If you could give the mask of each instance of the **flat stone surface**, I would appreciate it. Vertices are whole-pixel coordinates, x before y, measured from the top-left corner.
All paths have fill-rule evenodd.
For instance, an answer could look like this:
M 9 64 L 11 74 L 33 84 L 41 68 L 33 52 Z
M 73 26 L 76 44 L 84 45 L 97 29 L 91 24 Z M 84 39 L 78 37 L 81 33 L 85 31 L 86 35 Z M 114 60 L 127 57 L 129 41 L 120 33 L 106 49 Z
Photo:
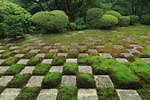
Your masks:
M 37 53 L 41 50 L 37 49 L 33 49 L 28 52 L 30 53 Z
M 62 76 L 61 86 L 76 86 L 76 76 L 67 75 L 63 75 L 65 76 Z
M 50 49 L 52 47 L 50 46 L 45 46 L 42 48 L 46 49 Z
M 119 62 L 128 62 L 128 60 L 124 58 L 117 58 L 115 59 Z
M 118 89 L 116 90 L 120 100 L 142 100 L 140 96 L 139 95 L 136 90 L 128 90 L 122 89 Z
M 19 50 L 14 50 L 11 52 L 15 53 L 19 53 L 21 51 Z
M 98 100 L 97 92 L 96 89 L 79 89 L 78 92 L 78 100 Z
M 19 94 L 21 90 L 22 89 L 16 88 L 7 88 L 1 93 L 0 98 L 0 100 L 15 100 L 15 99 Z
M 21 59 L 16 63 L 19 64 L 25 64 L 26 65 L 28 63 L 29 59 Z
M 37 100 L 56 100 L 57 99 L 58 91 L 57 89 L 42 89 L 39 94 L 37 98 Z
M 0 54 L 1 53 L 5 52 L 5 50 L 0 50 Z
M 0 66 L 3 62 L 4 63 L 5 60 L 4 59 L 0 59 Z
M 88 49 L 88 54 L 91 56 L 96 56 L 97 54 L 98 53 L 96 49 Z
M 140 59 L 146 62 L 150 63 L 150 58 L 142 58 Z
M 7 86 L 8 83 L 12 80 L 14 76 L 3 76 L 1 77 L 0 78 L 0 86 Z
M 32 73 L 35 68 L 36 67 L 26 67 L 19 73 L 22 74 L 32 74 Z
M 88 55 L 88 53 L 79 53 L 79 57 L 89 56 Z
M 43 59 L 42 64 L 51 64 L 53 59 Z
M 100 53 L 98 54 L 104 58 L 112 58 L 112 55 L 108 53 Z
M 135 49 L 127 49 L 128 52 L 132 54 L 136 53 L 140 53 L 141 52 Z
M 92 67 L 90 66 L 79 66 L 78 71 L 79 69 L 79 72 L 83 73 L 87 73 L 92 74 Z
M 95 47 L 98 49 L 100 49 L 106 47 L 103 45 L 99 45 Z
M 45 57 L 45 53 L 40 53 L 35 56 L 35 57 L 44 58 Z
M 112 82 L 112 81 L 108 75 L 96 75 L 95 77 L 94 75 L 96 82 L 96 86 L 99 87 L 114 87 L 113 83 Z
M 25 46 L 30 49 L 34 49 L 34 47 L 29 45 L 30 46 Z
M 50 49 L 49 52 L 53 53 L 57 53 L 58 51 L 58 49 Z
M 43 76 L 32 76 L 28 82 L 26 86 L 29 87 L 40 87 L 43 79 Z
M 123 49 L 125 47 L 121 45 L 114 45 L 113 47 L 116 49 Z
M 25 55 L 23 54 L 16 54 L 15 57 L 20 58 L 21 58 Z
M 0 74 L 2 74 L 6 71 L 8 71 L 6 70 L 10 67 L 0 67 Z
M 50 72 L 58 72 L 62 73 L 63 71 L 63 66 L 52 66 L 49 71 Z
M 57 56 L 60 57 L 67 57 L 67 53 L 57 53 Z
M 66 59 L 66 62 L 70 62 L 77 63 L 77 59 Z
M 129 53 L 122 53 L 120 54 L 126 58 L 131 57 L 135 56 L 133 54 Z

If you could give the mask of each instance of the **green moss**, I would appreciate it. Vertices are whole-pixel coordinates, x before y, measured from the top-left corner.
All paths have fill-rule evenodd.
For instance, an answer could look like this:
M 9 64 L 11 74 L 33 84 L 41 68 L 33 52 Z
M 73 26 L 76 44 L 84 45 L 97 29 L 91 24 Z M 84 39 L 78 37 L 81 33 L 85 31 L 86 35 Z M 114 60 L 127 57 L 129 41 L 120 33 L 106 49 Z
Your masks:
M 79 50 L 74 49 L 76 50 L 69 50 L 68 53 L 68 58 L 74 58 L 78 57 L 79 52 L 77 51 Z
M 61 73 L 55 72 L 51 72 L 53 73 L 48 73 L 44 78 L 42 82 L 42 88 L 54 88 L 58 86 L 59 86 L 59 85 L 61 81 Z
M 13 88 L 22 88 L 27 82 L 31 75 L 29 74 L 18 74 L 9 82 L 8 87 Z
M 50 67 L 52 67 L 48 64 L 41 64 L 37 65 L 35 69 L 33 71 L 33 75 L 44 75 L 48 72 Z
M 77 74 L 77 86 L 80 88 L 95 88 L 95 80 L 93 76 L 94 75 L 82 73 L 78 73 L 80 74 Z
M 16 63 L 17 62 L 17 58 L 13 57 L 8 57 L 10 58 L 7 58 L 5 62 L 4 61 L 3 65 L 7 65 L 8 66 Z
M 48 59 L 55 58 L 56 57 L 56 53 L 52 53 L 48 52 L 50 53 L 46 53 L 45 58 Z
M 59 88 L 58 96 L 58 100 L 77 100 L 77 87 L 63 87 Z
M 18 64 L 15 64 L 9 67 L 9 68 L 5 73 L 5 75 L 14 75 L 20 73 L 18 72 L 22 72 L 20 71 L 26 66 Z
M 24 87 L 21 91 L 21 92 L 17 97 L 15 100 L 31 100 L 35 99 L 40 91 L 40 88 L 38 87 Z
M 76 63 L 65 63 L 64 66 L 63 70 L 63 74 L 68 75 L 76 75 L 77 69 L 78 68 Z
M 0 58 L 5 59 L 13 55 L 12 54 L 11 52 L 5 52 L 5 54 L 4 52 Z
M 6 88 L 2 86 L 1 86 L 0 87 L 0 93 Z
M 137 91 L 141 97 L 142 99 L 143 100 L 150 100 L 150 94 L 149 96 L 150 92 L 150 89 L 149 88 L 145 89 L 147 88 L 141 88 L 143 89 L 138 89 Z
M 141 57 L 148 57 L 146 58 L 150 57 L 150 51 L 149 53 L 150 49 L 150 46 L 146 46 L 143 53 L 142 52 Z
M 32 57 L 28 63 L 27 65 L 31 66 L 39 64 L 41 62 L 41 58 L 36 57 Z
M 65 59 L 63 58 L 55 57 L 52 62 L 52 65 L 55 66 L 63 65 L 65 63 Z

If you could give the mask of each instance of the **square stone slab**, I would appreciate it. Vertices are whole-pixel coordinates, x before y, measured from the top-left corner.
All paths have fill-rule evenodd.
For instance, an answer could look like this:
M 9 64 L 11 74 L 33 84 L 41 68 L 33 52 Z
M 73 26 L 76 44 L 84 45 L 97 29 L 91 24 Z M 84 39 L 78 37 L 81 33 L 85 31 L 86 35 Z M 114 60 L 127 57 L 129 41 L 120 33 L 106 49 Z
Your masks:
M 58 72 L 62 73 L 63 71 L 63 66 L 52 66 L 49 71 L 50 72 Z
M 51 64 L 53 59 L 44 59 L 42 62 L 42 64 Z
M 32 76 L 29 80 L 26 86 L 29 87 L 41 87 L 42 79 L 43 81 L 43 76 Z
M 135 56 L 133 54 L 129 53 L 122 53 L 120 54 L 126 58 L 131 57 Z
M 150 58 L 142 58 L 140 59 L 146 62 L 150 63 Z
M 45 46 L 42 48 L 46 49 L 50 49 L 52 47 L 50 46 Z
M 14 50 L 11 52 L 15 53 L 19 53 L 21 51 L 19 50 Z
M 53 53 L 57 53 L 58 51 L 58 49 L 50 49 L 49 52 Z
M 98 53 L 96 49 L 88 49 L 88 54 L 91 56 L 96 56 L 97 54 Z
M 114 87 L 113 83 L 112 82 L 112 81 L 108 75 L 96 75 L 95 77 L 94 75 L 96 82 L 96 86 L 99 87 Z
M 30 46 L 25 46 L 29 49 L 34 49 L 34 47 L 29 45 Z
M 66 59 L 66 62 L 70 62 L 77 63 L 77 59 Z
M 30 53 L 37 53 L 41 50 L 37 49 L 33 49 L 28 52 Z
M 128 60 L 124 58 L 117 58 L 115 59 L 119 62 L 128 62 Z
M 79 89 L 78 92 L 78 100 L 98 100 L 98 97 L 96 89 Z
M 78 71 L 79 69 L 79 72 L 83 73 L 87 73 L 92 74 L 92 67 L 90 66 L 79 66 Z
M 104 58 L 112 58 L 112 55 L 109 53 L 100 53 L 98 54 Z
M 120 100 L 142 100 L 140 96 L 139 95 L 136 90 L 130 90 L 122 89 L 118 89 L 116 90 Z
M 114 45 L 113 47 L 116 49 L 123 49 L 125 47 L 121 45 Z
M 0 59 L 0 65 L 4 63 L 5 59 Z
M 67 53 L 57 53 L 57 56 L 60 57 L 67 57 Z
M 135 49 L 127 49 L 128 52 L 132 54 L 137 53 L 139 54 L 141 52 Z
M 32 74 L 32 73 L 35 68 L 36 67 L 26 67 L 19 73 L 22 74 Z
M 100 49 L 106 47 L 103 45 L 99 45 L 95 47 L 98 49 Z
M 0 50 L 0 53 L 2 53 L 6 51 L 7 50 Z
M 0 86 L 7 86 L 8 83 L 12 80 L 14 76 L 3 76 L 1 77 L 0 78 Z
M 45 53 L 40 53 L 35 56 L 35 57 L 44 58 L 45 57 Z
M 25 55 L 23 54 L 16 54 L 15 57 L 20 58 L 21 58 Z
M 26 65 L 28 63 L 29 59 L 21 59 L 16 63 L 19 64 L 25 64 Z
M 0 74 L 2 74 L 6 71 L 8 71 L 6 70 L 10 67 L 0 67 Z
M 0 96 L 0 100 L 15 100 L 15 99 L 19 94 L 21 90 L 22 89 L 16 88 L 6 88 L 2 93 Z
M 57 99 L 58 91 L 57 89 L 42 89 L 39 94 L 37 98 L 37 100 L 56 100 Z
M 62 76 L 61 85 L 62 86 L 76 86 L 76 76 L 67 75 L 63 75 L 65 76 Z
M 79 53 L 79 57 L 89 56 L 88 55 L 88 53 Z

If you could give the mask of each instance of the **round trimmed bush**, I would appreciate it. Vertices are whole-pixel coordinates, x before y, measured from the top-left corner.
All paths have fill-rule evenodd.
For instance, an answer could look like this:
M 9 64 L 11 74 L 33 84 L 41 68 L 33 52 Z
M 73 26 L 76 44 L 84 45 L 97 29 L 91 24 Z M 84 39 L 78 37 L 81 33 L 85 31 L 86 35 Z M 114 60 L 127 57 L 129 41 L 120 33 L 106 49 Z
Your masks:
M 93 9 L 89 9 L 87 12 L 86 19 L 87 26 L 90 28 L 99 28 L 101 26 L 101 22 L 100 24 L 99 20 L 102 16 L 103 14 L 103 10 L 99 8 L 92 8 Z
M 71 30 L 76 30 L 77 28 L 77 27 L 76 23 L 73 23 L 73 22 L 69 24 L 68 29 Z
M 50 12 L 48 11 L 42 11 L 38 12 L 32 16 L 31 21 L 32 19 L 32 22 L 46 29 L 51 32 L 61 32 L 66 28 L 69 23 L 69 19 L 67 15 L 66 15 L 64 11 L 56 10 L 54 10 Z
M 130 24 L 132 25 L 138 23 L 140 18 L 139 17 L 139 16 L 134 15 L 130 15 Z
M 118 18 L 114 16 L 110 15 L 104 14 L 100 20 L 100 21 L 102 25 L 102 27 L 106 27 L 106 28 L 114 26 L 117 24 L 118 24 Z
M 14 37 L 20 35 L 24 35 L 22 34 L 27 33 L 29 26 L 29 20 L 31 16 L 30 13 L 29 13 L 23 8 L 16 4 L 6 0 L 0 0 L 0 37 L 2 38 L 7 36 L 12 37 Z
M 148 25 L 150 25 L 150 14 L 144 14 L 146 15 L 142 15 L 141 20 L 142 23 Z
M 128 26 L 130 23 L 130 17 L 128 16 L 124 16 L 120 17 L 119 25 L 122 26 Z
M 111 15 L 112 15 L 118 18 L 118 19 L 122 16 L 119 12 L 115 11 L 108 11 L 104 14 Z

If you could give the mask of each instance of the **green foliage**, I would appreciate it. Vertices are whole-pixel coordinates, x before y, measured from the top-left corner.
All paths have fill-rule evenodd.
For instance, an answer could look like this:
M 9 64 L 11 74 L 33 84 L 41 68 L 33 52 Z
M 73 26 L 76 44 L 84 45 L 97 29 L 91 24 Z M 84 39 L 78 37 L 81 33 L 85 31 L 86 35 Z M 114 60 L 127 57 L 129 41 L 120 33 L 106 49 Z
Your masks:
M 100 20 L 102 27 L 107 28 L 115 26 L 117 23 L 118 25 L 118 18 L 114 16 L 110 15 L 104 14 Z
M 33 100 L 33 98 L 37 98 L 36 97 L 40 91 L 40 88 L 38 87 L 24 87 L 21 91 L 21 93 L 17 96 L 15 100 Z
M 130 17 L 126 16 L 121 16 L 123 17 L 120 17 L 119 25 L 122 26 L 128 26 L 130 23 Z
M 12 57 L 8 57 L 10 58 L 7 58 L 3 65 L 11 65 L 16 63 L 17 59 L 18 58 Z
M 84 18 L 77 18 L 74 23 L 76 24 L 76 26 L 77 30 L 81 30 L 86 28 L 86 27 L 85 23 Z
M 34 70 L 33 69 L 33 74 L 36 75 L 45 75 L 48 71 L 51 66 L 48 64 L 38 64 Z
M 56 57 L 56 53 L 54 53 L 48 52 L 50 53 L 46 53 L 45 58 L 48 59 L 55 58 Z
M 36 57 L 32 57 L 28 63 L 27 65 L 31 66 L 39 64 L 41 62 L 41 58 Z
M 61 81 L 61 73 L 55 72 L 51 72 L 53 73 L 48 73 L 44 78 L 42 82 L 42 87 L 45 88 L 56 88 L 58 85 L 59 87 L 59 85 Z
M 94 77 L 90 74 L 82 73 L 78 73 L 77 76 L 77 86 L 80 88 L 95 88 L 95 84 L 96 85 Z
M 144 52 L 142 52 L 141 57 L 148 57 L 146 58 L 150 57 L 150 51 L 149 53 L 150 49 L 150 46 L 146 46 L 144 50 Z
M 118 12 L 113 10 L 114 11 L 108 11 L 104 14 L 111 15 L 112 15 L 118 18 L 119 20 L 122 15 Z
M 29 23 L 29 19 L 31 15 L 23 8 L 18 5 L 7 0 L 1 0 L 0 3 L 0 31 L 1 35 L 0 33 L 1 38 L 6 37 L 4 36 L 8 36 L 13 37 L 18 35 L 22 35 L 28 31 Z
M 99 88 L 97 89 L 99 98 L 101 98 L 101 100 L 116 100 L 116 98 L 117 100 L 116 93 L 115 89 L 110 87 L 111 88 Z
M 10 52 L 5 52 L 5 54 L 4 52 L 0 58 L 5 59 L 11 56 L 13 54 Z
M 65 63 L 65 59 L 63 58 L 55 57 L 52 62 L 52 65 L 55 66 L 63 65 Z
M 147 88 L 141 88 L 143 89 L 138 89 L 137 91 L 141 97 L 142 99 L 143 100 L 150 100 L 150 95 L 149 97 L 150 91 L 150 89 L 149 88 L 145 89 Z
M 77 100 L 77 87 L 73 87 L 69 86 L 71 87 L 63 87 L 59 88 L 58 99 L 59 100 Z
M 77 28 L 77 27 L 76 23 L 70 22 L 72 23 L 69 23 L 68 29 L 71 30 L 76 30 Z
M 68 75 L 76 75 L 77 69 L 78 68 L 76 63 L 65 63 L 63 69 L 63 74 Z
M 102 9 L 98 8 L 92 8 L 88 10 L 86 16 L 86 22 L 88 27 L 91 28 L 97 28 L 101 27 L 101 24 L 99 19 L 102 17 L 103 13 L 104 13 Z
M 141 21 L 143 24 L 150 25 L 150 14 L 146 14 L 141 16 Z
M 2 86 L 1 86 L 0 87 L 0 93 L 6 88 Z
M 68 50 L 68 54 L 67 57 L 70 58 L 76 58 L 78 56 L 79 52 L 77 49 L 71 49 L 73 50 Z
M 32 19 L 32 22 L 46 29 L 51 32 L 61 32 L 66 28 L 69 23 L 69 19 L 67 15 L 62 11 L 58 10 L 55 10 L 50 12 L 48 11 L 42 11 L 38 12 L 32 16 L 31 21 Z
M 13 88 L 22 88 L 27 82 L 31 75 L 29 74 L 18 74 L 9 82 L 8 87 Z
M 15 65 L 11 65 L 7 71 L 4 73 L 7 75 L 14 75 L 20 73 L 18 72 L 22 72 L 20 71 L 26 66 L 18 64 L 13 64 Z
M 138 21 L 140 20 L 139 16 L 134 15 L 130 15 L 130 24 L 133 25 L 140 22 Z

